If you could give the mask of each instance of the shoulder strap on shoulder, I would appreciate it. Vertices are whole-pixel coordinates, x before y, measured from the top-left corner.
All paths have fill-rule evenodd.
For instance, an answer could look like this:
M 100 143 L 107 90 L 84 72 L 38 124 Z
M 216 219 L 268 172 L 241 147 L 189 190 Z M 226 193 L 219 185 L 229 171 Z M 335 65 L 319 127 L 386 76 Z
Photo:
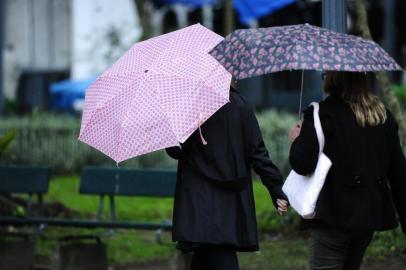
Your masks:
M 320 153 L 322 153 L 324 148 L 325 143 L 325 139 L 319 115 L 319 104 L 316 102 L 312 102 L 311 105 L 312 106 L 314 107 L 313 113 L 314 125 L 316 132 L 319 144 L 319 149 Z

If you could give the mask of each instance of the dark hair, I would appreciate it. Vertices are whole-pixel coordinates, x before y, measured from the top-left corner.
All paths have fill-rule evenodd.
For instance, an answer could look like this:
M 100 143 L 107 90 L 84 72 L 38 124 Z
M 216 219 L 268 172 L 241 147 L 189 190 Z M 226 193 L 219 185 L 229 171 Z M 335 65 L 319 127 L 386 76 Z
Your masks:
M 367 124 L 371 126 L 382 124 L 386 121 L 387 115 L 385 107 L 378 97 L 373 94 L 367 73 L 357 72 L 346 72 L 330 71 L 326 73 L 324 85 L 324 91 L 328 94 L 335 94 L 341 96 L 342 99 L 349 104 L 356 117 L 358 124 L 363 127 Z

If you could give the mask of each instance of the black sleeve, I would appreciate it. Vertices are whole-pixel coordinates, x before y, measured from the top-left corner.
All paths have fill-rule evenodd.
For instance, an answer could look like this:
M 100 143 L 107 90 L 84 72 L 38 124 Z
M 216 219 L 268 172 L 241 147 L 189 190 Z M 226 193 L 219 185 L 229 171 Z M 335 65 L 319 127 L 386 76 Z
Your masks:
M 390 163 L 388 175 L 388 179 L 391 187 L 391 191 L 393 199 L 399 218 L 403 232 L 406 233 L 406 162 L 405 158 L 400 142 L 398 132 L 398 127 L 395 122 L 396 127 L 393 135 L 394 137 L 394 142 L 392 147 Z
M 313 112 L 313 108 L 311 105 L 305 112 L 301 130 L 300 134 L 292 144 L 290 150 L 289 161 L 291 166 L 293 170 L 299 174 L 304 175 L 308 175 L 314 172 L 316 168 L 318 160 L 319 152 L 319 145 L 315 128 L 314 127 Z
M 170 147 L 165 149 L 167 154 L 172 158 L 174 159 L 178 159 L 178 160 L 182 158 L 183 154 L 183 152 L 182 148 L 178 146 L 173 146 L 175 147 Z
M 249 151 L 250 163 L 255 172 L 260 176 L 262 182 L 268 190 L 272 198 L 273 203 L 277 208 L 276 199 L 283 199 L 287 200 L 287 198 L 283 192 L 282 189 L 283 182 L 281 173 L 275 164 L 271 160 L 269 156 L 268 152 L 263 141 L 262 135 L 259 127 L 258 122 L 252 110 L 247 111 L 247 118 L 246 125 L 248 126 L 249 136 Z

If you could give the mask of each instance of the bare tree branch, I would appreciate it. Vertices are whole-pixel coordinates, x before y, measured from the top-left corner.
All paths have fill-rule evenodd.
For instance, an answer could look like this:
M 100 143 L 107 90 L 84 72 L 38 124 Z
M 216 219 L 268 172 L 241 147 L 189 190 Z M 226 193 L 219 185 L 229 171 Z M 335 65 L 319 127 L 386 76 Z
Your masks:
M 383 97 L 385 102 L 392 112 L 399 125 L 399 127 L 403 143 L 406 142 L 406 119 L 402 112 L 400 104 L 397 98 L 391 88 L 390 80 L 385 72 L 381 71 L 376 73 L 376 77 L 378 82 L 379 82 Z M 367 39 L 372 40 L 372 38 L 368 24 L 367 12 L 366 11 L 365 0 L 354 0 L 354 5 L 356 16 L 356 22 L 355 26 L 357 30 L 363 38 Z

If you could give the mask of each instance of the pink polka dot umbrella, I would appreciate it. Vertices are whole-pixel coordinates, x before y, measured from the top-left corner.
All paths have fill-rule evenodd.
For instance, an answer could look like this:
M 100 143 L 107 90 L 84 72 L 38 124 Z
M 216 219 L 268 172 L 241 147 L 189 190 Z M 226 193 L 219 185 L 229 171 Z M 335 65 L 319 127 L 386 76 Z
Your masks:
M 195 130 L 220 108 L 229 101 L 229 87 L 232 75 L 212 57 L 207 53 L 224 39 L 199 23 L 182 29 L 141 42 L 137 43 L 91 85 L 86 92 L 79 140 L 97 149 L 113 159 L 118 163 L 137 156 L 183 143 Z

